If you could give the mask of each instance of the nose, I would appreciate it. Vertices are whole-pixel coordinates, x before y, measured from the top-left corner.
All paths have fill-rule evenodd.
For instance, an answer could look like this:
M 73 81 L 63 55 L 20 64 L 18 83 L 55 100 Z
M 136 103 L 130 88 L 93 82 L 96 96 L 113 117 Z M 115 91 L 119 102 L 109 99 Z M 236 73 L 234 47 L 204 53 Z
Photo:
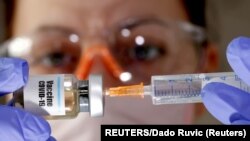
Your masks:
M 122 76 L 123 72 L 124 72 L 121 67 L 114 58 L 110 52 L 106 44 L 98 43 L 85 48 L 84 49 L 77 67 L 75 73 L 78 79 L 87 79 L 89 73 L 97 72 L 99 73 L 106 74 L 106 73 L 110 75 L 114 78 L 120 80 L 120 76 Z

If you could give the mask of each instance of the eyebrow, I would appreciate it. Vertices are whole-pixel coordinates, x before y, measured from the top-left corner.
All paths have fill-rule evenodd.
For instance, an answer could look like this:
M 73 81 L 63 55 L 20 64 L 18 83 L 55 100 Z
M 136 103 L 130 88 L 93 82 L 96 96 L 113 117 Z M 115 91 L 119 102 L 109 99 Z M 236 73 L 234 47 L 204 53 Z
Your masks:
M 165 20 L 152 16 L 154 17 L 145 17 L 133 18 L 128 20 L 121 24 L 120 23 L 120 28 L 126 28 L 131 29 L 139 25 L 144 24 L 150 24 L 154 23 L 165 26 L 169 25 L 164 21 Z
M 37 32 L 52 31 L 56 31 L 63 34 L 70 34 L 74 33 L 77 34 L 77 32 L 76 31 L 72 29 L 67 27 L 59 26 L 55 25 L 57 26 L 53 25 L 45 25 L 38 27 L 36 31 Z

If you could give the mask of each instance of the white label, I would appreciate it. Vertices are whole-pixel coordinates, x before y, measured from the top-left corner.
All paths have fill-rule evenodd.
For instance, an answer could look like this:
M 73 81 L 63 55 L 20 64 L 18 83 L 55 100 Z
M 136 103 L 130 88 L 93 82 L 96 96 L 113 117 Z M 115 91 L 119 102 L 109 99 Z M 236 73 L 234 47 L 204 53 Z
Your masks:
M 31 76 L 27 84 L 24 88 L 24 106 L 25 110 L 30 111 L 28 112 L 35 113 L 41 115 L 65 115 L 65 107 L 64 86 L 64 76 L 63 74 L 61 75 L 41 75 Z

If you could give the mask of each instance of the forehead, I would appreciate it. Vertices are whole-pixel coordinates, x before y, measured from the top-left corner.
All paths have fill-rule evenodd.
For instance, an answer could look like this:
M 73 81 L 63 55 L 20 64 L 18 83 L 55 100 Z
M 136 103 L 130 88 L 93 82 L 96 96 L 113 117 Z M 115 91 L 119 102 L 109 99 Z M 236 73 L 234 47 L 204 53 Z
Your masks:
M 23 1 L 17 1 L 17 8 L 15 12 L 14 25 L 14 34 L 22 34 L 26 32 L 30 32 L 43 25 L 53 25 L 66 26 L 70 28 L 72 27 L 76 28 L 80 30 L 85 28 L 90 25 L 93 26 L 108 26 L 130 18 L 143 17 L 149 16 L 158 17 L 166 19 L 177 20 L 186 20 L 187 18 L 185 11 L 182 4 L 179 0 L 44 0 L 40 1 L 28 0 Z

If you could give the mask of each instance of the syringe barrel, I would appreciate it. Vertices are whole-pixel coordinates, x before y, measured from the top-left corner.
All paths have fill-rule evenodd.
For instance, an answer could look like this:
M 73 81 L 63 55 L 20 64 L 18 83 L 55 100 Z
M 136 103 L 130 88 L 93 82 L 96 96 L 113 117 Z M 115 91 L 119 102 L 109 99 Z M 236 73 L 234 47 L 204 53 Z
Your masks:
M 207 83 L 214 82 L 220 82 L 228 84 L 239 88 L 248 92 L 250 91 L 250 87 L 245 84 L 239 77 L 232 72 L 220 72 L 218 73 L 211 73 L 189 74 L 182 74 L 172 75 L 156 76 L 152 76 L 151 83 L 151 94 L 153 102 L 153 104 L 157 105 L 164 104 L 188 103 L 193 103 L 202 102 L 201 97 L 201 90 Z

